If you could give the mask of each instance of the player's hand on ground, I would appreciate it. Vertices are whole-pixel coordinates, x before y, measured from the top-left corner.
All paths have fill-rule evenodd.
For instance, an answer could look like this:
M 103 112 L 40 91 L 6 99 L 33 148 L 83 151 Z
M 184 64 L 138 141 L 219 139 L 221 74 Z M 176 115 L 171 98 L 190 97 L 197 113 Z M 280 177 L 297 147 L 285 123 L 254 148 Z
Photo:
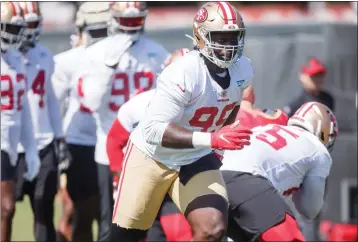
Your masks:
M 40 159 L 37 153 L 31 152 L 27 152 L 25 153 L 25 157 L 26 165 L 27 169 L 24 175 L 24 178 L 29 181 L 31 181 L 38 175 L 40 168 L 41 164 Z
M 239 128 L 236 126 L 230 125 L 232 126 L 226 126 L 222 128 L 218 131 L 211 134 L 211 147 L 220 150 L 238 150 L 242 149 L 245 145 L 250 145 L 250 136 L 253 132 L 251 130 Z
M 61 173 L 67 170 L 69 166 L 72 161 L 72 157 L 67 145 L 63 138 L 59 138 L 61 139 L 57 139 L 55 143 L 56 149 L 56 154 L 58 159 L 59 165 L 58 163 L 58 168 Z

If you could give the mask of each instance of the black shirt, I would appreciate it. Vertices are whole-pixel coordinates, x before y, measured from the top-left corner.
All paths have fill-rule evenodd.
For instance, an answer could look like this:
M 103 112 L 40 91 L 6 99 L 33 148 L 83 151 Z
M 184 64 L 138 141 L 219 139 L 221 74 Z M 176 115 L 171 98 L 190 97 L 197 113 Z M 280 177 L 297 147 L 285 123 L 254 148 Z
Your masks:
M 313 96 L 304 90 L 300 93 L 300 95 L 295 98 L 286 105 L 283 109 L 288 115 L 290 118 L 304 103 L 309 102 L 313 102 L 311 101 L 319 102 L 325 105 L 333 111 L 334 111 L 334 100 L 331 94 L 327 93 L 329 92 L 321 91 L 317 96 Z

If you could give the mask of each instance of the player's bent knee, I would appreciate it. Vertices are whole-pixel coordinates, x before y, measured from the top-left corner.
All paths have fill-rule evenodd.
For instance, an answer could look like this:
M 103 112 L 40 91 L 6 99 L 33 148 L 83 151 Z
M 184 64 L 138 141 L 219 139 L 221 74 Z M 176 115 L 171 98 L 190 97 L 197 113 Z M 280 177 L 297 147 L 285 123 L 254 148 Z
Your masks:
M 296 221 L 293 217 L 286 213 L 284 221 L 272 227 L 266 231 L 260 236 L 260 240 L 261 242 L 276 241 L 290 241 L 295 242 L 306 241 L 300 230 Z
M 15 203 L 14 199 L 13 199 L 9 196 L 4 196 L 6 197 L 2 197 L 1 202 L 1 218 L 3 219 L 7 219 L 12 218 L 15 212 Z
M 205 195 L 195 198 L 188 206 L 185 212 L 188 221 L 192 228 L 193 234 L 195 240 L 210 241 L 220 241 L 224 236 L 226 231 L 228 216 L 228 204 L 225 198 L 218 195 L 210 194 L 209 195 Z

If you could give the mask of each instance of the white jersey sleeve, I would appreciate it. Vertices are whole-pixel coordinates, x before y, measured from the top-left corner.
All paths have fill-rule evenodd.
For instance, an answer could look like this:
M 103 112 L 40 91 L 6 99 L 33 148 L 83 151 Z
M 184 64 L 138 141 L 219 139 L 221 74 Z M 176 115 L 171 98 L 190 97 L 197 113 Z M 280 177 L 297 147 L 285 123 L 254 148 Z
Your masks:
M 309 171 L 306 175 L 307 178 L 307 176 L 316 177 L 320 177 L 326 179 L 329 175 L 331 169 L 332 163 L 332 159 L 328 151 L 322 149 L 322 151 L 317 154 L 311 161 L 310 163 L 310 167 L 311 167 Z
M 309 170 L 305 175 L 300 189 L 293 194 L 292 199 L 298 212 L 306 219 L 313 219 L 317 216 L 321 209 L 324 203 L 326 180 L 329 175 L 332 163 L 331 155 L 324 149 L 322 149 L 312 156 L 308 165 L 309 166 Z
M 52 83 L 55 94 L 57 98 L 62 102 L 68 95 L 71 85 L 72 76 L 76 71 L 78 67 L 80 61 L 80 57 L 81 57 L 84 51 L 84 45 L 76 48 L 68 50 L 59 54 L 55 55 L 54 60 L 55 64 L 54 68 L 54 72 L 52 76 Z
M 142 119 L 151 99 L 155 91 L 155 89 L 153 89 L 139 94 L 135 96 L 123 105 L 121 107 L 118 112 L 117 118 L 121 125 L 130 133 L 132 132 L 139 122 Z
M 162 138 L 165 130 L 168 124 L 179 120 L 182 118 L 184 109 L 191 97 L 192 88 L 185 76 L 184 70 L 177 65 L 169 65 L 161 74 L 158 79 L 156 90 L 148 107 L 146 117 L 142 122 L 142 131 L 144 135 L 144 139 L 150 144 L 157 145 L 161 145 Z
M 86 60 L 84 56 L 85 49 L 84 45 L 79 47 L 74 48 L 61 53 L 55 56 L 55 69 L 52 80 L 53 89 L 58 99 L 63 102 L 67 101 L 67 107 L 65 111 L 63 122 L 63 129 L 65 134 L 66 142 L 72 144 L 90 146 L 94 146 L 96 142 L 96 126 L 95 121 L 90 110 L 81 103 L 81 99 L 83 96 L 82 77 L 77 75 L 78 70 L 84 69 L 81 67 Z
M 33 122 L 32 120 L 30 108 L 28 103 L 28 99 L 26 95 L 25 96 L 23 100 L 23 108 L 21 116 L 21 131 L 20 142 L 24 149 L 24 152 L 29 153 L 37 153 L 37 142 L 35 138 L 33 127 Z
M 92 111 L 95 112 L 99 110 L 101 106 L 109 103 L 110 96 L 112 84 L 111 80 L 113 73 L 114 75 L 114 70 L 109 67 L 105 66 L 102 64 L 96 64 L 91 62 L 89 67 L 81 75 L 83 80 L 82 84 L 83 96 L 81 99 L 82 103 Z M 87 70 L 91 68 L 91 67 L 97 69 L 93 71 Z
M 324 203 L 325 189 L 326 183 L 326 179 L 321 177 L 315 176 L 306 176 L 303 181 L 300 189 L 294 193 L 293 192 L 292 200 L 297 210 L 304 218 L 309 220 L 313 219 L 317 216 L 321 209 Z
M 48 94 L 47 102 L 49 109 L 49 116 L 50 120 L 54 133 L 55 138 L 60 138 L 64 136 L 63 133 L 62 121 L 61 110 L 61 105 L 59 100 L 56 96 L 51 82 L 47 82 L 48 87 L 47 88 L 47 96 Z

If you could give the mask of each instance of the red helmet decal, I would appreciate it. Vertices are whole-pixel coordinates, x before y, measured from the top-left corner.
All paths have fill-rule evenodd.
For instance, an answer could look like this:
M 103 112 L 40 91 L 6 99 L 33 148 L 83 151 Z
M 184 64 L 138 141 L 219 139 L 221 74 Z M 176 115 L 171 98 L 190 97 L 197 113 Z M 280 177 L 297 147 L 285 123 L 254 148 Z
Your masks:
M 196 14 L 195 18 L 196 22 L 200 23 L 204 22 L 207 18 L 208 17 L 208 13 L 206 9 L 207 8 L 201 8 Z

